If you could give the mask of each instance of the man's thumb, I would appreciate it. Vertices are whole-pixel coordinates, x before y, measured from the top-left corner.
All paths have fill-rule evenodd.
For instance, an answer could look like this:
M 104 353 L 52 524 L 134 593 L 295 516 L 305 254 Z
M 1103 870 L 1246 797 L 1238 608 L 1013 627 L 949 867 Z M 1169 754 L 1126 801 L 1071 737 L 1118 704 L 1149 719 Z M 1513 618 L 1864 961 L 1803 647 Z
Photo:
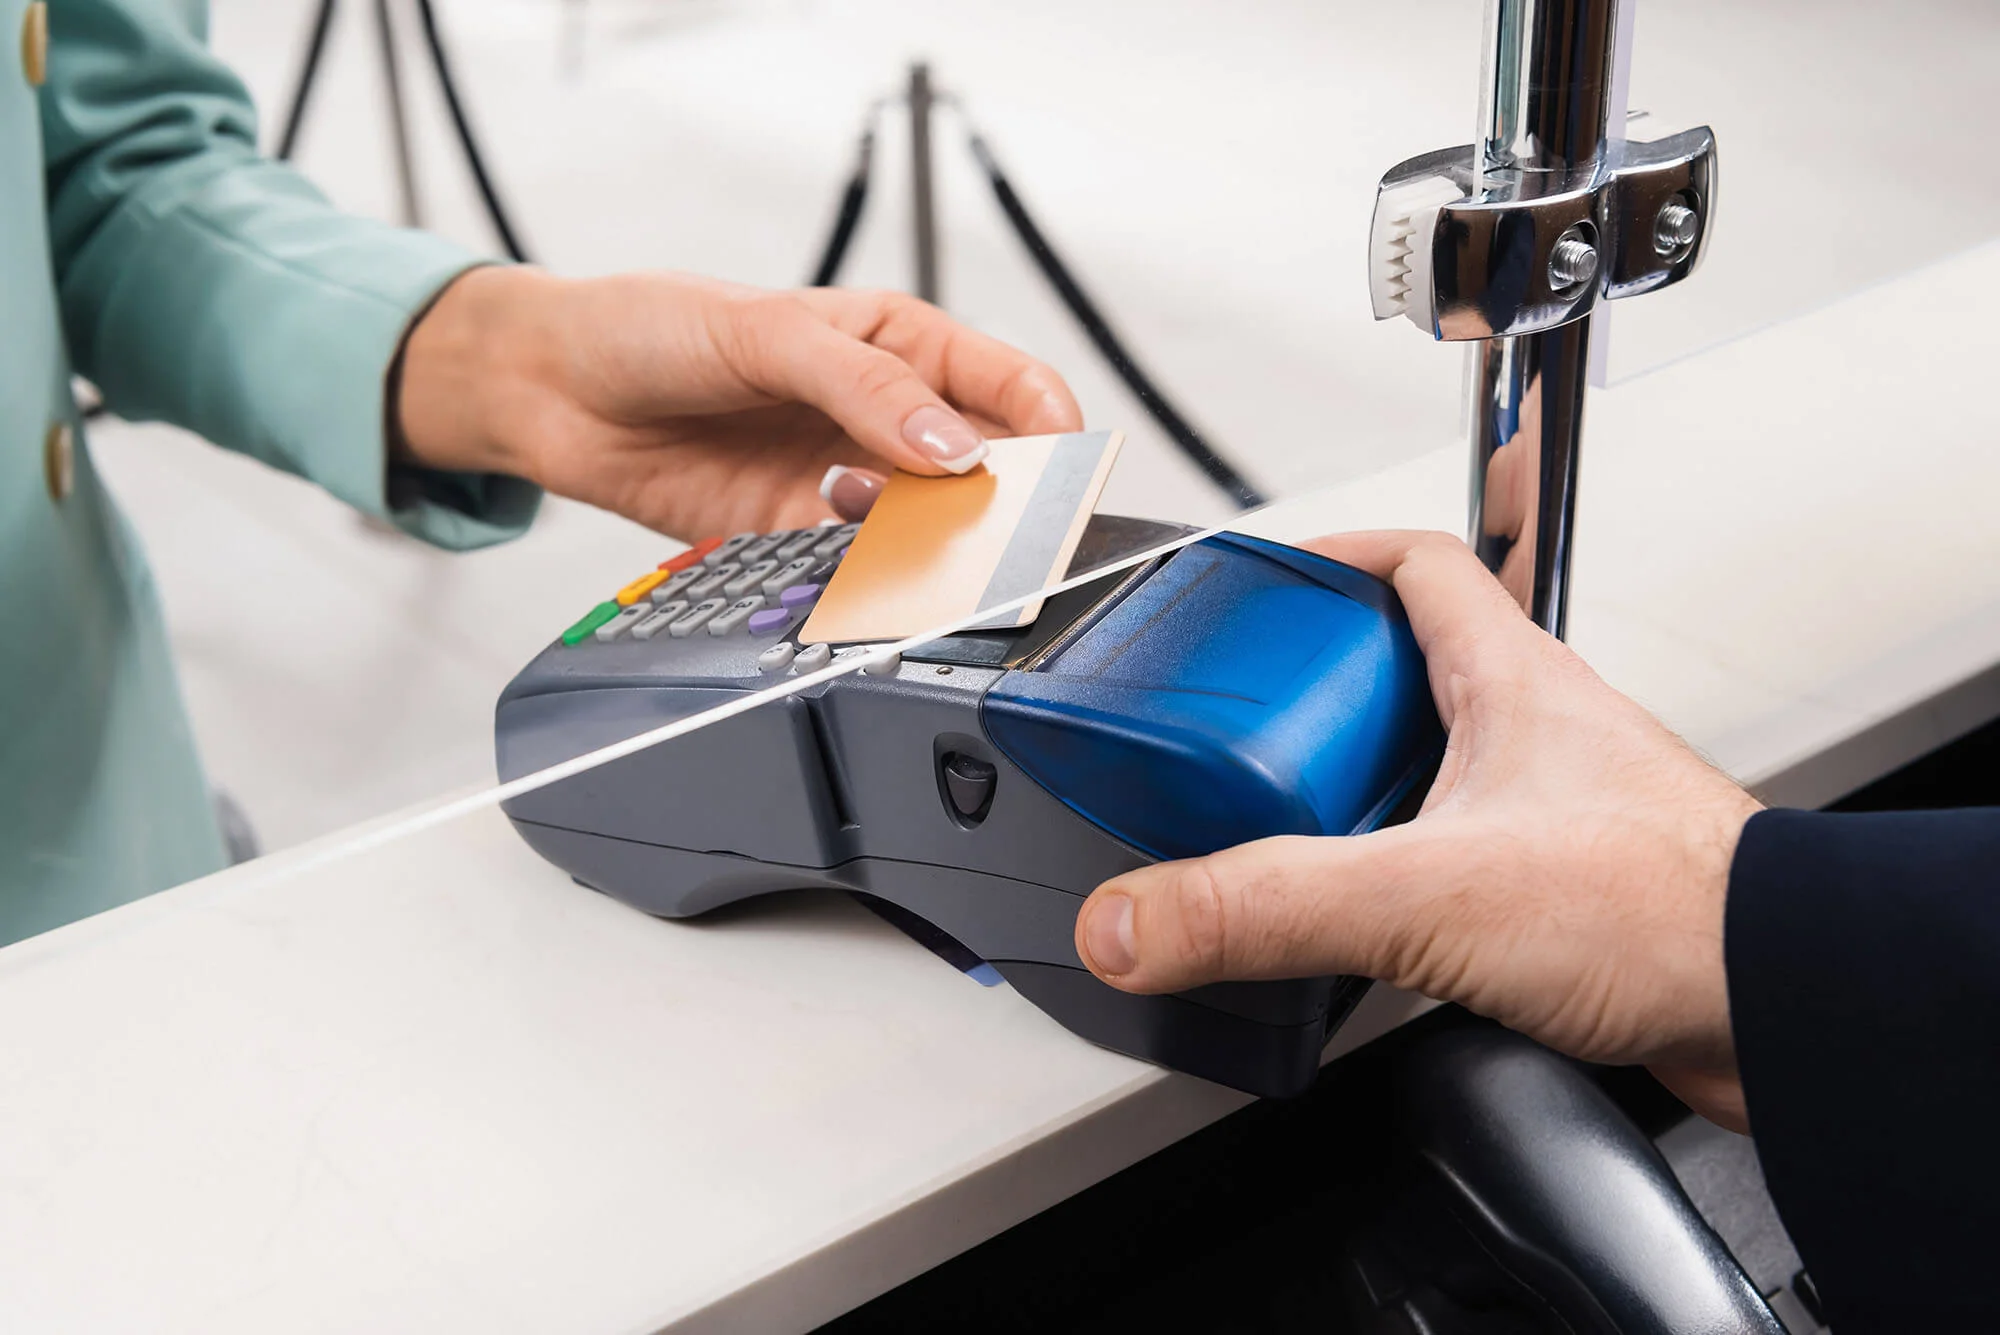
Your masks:
M 1128 873 L 1097 888 L 1078 915 L 1075 940 L 1080 959 L 1101 979 L 1124 990 L 1143 993 L 1173 992 L 1222 979 L 1301 977 L 1327 973 L 1370 972 L 1392 954 L 1399 925 L 1393 913 L 1384 913 L 1386 878 L 1384 834 L 1347 838 L 1280 837 L 1258 841 L 1201 858 L 1159 864 Z

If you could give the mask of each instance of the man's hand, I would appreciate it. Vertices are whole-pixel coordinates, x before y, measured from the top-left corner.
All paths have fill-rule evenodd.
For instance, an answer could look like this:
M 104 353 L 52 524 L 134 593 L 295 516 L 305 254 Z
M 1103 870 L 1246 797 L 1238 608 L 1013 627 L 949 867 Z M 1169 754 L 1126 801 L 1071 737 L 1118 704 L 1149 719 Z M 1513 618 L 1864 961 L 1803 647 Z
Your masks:
M 1729 869 L 1740 829 L 1759 805 L 1634 703 L 1611 689 L 1566 647 L 1536 627 L 1461 541 L 1441 534 L 1377 533 L 1322 539 L 1312 549 L 1390 579 L 1406 605 L 1450 739 L 1440 774 L 1418 817 L 1406 825 L 1352 838 L 1277 838 L 1132 873 L 1098 887 L 1078 917 L 1077 947 L 1086 965 L 1111 985 L 1141 993 L 1176 991 L 1216 980 L 1359 973 L 1466 1006 L 1572 1055 L 1600 1062 L 1643 1062 L 1701 1113 L 1739 1128 L 1745 1120 L 1730 1031 L 1721 934 Z
M 527 268 L 484 268 L 460 276 L 418 323 L 406 343 L 397 412 L 404 456 L 434 468 L 510 472 L 683 539 L 808 525 L 833 513 L 852 520 L 867 511 L 887 466 L 928 474 L 966 471 L 984 457 L 986 437 L 1078 430 L 1081 411 L 1059 375 L 1024 354 L 957 324 L 937 308 L 900 294 L 823 289 L 778 293 L 665 273 L 570 282 Z

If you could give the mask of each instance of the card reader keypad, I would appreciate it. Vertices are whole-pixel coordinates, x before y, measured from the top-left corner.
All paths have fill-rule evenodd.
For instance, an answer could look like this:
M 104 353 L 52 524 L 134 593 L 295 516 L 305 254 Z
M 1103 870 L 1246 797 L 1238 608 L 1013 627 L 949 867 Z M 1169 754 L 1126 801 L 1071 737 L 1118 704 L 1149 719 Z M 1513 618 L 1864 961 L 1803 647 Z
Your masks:
M 670 625 L 668 629 L 670 635 L 675 638 L 685 638 L 706 627 L 728 604 L 725 599 L 718 597 L 707 599 L 693 607 Z
M 765 599 L 760 595 L 753 594 L 739 598 L 716 616 L 708 625 L 709 634 L 718 636 L 727 635 L 744 626 L 753 614 L 762 609 Z
M 657 604 L 663 605 L 679 600 L 686 590 L 705 577 L 706 571 L 704 567 L 696 566 L 673 574 L 663 582 L 652 589 L 649 596 Z
M 764 535 L 743 548 L 738 556 L 739 561 L 748 566 L 768 560 L 777 549 L 794 536 L 793 530 L 779 533 Z
M 573 650 L 596 644 L 653 643 L 664 646 L 740 638 L 763 646 L 745 659 L 761 673 L 814 670 L 832 658 L 826 646 L 799 646 L 793 636 L 806 619 L 861 525 L 827 523 L 816 527 L 767 533 L 746 532 L 698 543 L 624 585 L 562 633 L 562 645 Z M 663 647 L 659 652 L 688 653 Z
M 686 612 L 690 605 L 686 600 L 676 600 L 656 607 L 650 616 L 634 626 L 631 633 L 635 640 L 648 640 L 666 630 Z
M 775 574 L 779 568 L 776 560 L 764 560 L 748 567 L 722 586 L 723 593 L 731 597 L 739 598 L 760 587 L 766 579 Z
M 702 558 L 703 564 L 711 568 L 734 561 L 742 550 L 758 540 L 760 535 L 753 533 L 741 533 L 723 540 Z
M 689 596 L 699 599 L 706 599 L 723 593 L 727 585 L 743 571 L 741 565 L 733 561 L 706 568 L 705 575 L 689 586 L 687 592 Z

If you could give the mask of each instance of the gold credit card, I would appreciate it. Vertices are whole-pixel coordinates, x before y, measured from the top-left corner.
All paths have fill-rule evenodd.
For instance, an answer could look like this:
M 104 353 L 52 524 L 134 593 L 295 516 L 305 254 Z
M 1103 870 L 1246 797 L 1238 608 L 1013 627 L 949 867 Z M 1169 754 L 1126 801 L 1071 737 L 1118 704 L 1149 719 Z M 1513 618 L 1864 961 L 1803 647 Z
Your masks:
M 961 476 L 928 477 L 897 471 L 889 479 L 800 633 L 800 642 L 834 644 L 901 639 L 961 620 L 978 612 L 1044 588 L 1063 578 L 1123 443 L 1122 432 L 1094 432 L 994 440 L 982 465 Z M 1040 613 L 1041 599 L 981 624 L 1025 626 Z

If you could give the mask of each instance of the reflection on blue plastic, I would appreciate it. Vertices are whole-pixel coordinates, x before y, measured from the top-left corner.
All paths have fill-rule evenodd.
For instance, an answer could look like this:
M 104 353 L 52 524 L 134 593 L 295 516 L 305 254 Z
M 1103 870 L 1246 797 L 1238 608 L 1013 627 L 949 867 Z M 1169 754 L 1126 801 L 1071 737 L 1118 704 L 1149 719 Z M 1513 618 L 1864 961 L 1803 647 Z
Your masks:
M 982 962 L 964 971 L 967 976 L 986 987 L 996 987 L 1002 985 L 1004 979 L 995 967 L 989 963 Z
M 1336 562 L 1259 540 L 1227 536 L 1183 548 L 1072 643 L 1032 671 L 1011 671 L 986 692 L 983 708 L 987 735 L 1027 774 L 1084 816 L 1147 854 L 1162 858 L 1191 857 L 1271 834 L 1353 834 L 1376 826 L 1442 750 L 1443 736 L 1431 702 L 1423 661 L 1395 596 L 1378 580 Z

